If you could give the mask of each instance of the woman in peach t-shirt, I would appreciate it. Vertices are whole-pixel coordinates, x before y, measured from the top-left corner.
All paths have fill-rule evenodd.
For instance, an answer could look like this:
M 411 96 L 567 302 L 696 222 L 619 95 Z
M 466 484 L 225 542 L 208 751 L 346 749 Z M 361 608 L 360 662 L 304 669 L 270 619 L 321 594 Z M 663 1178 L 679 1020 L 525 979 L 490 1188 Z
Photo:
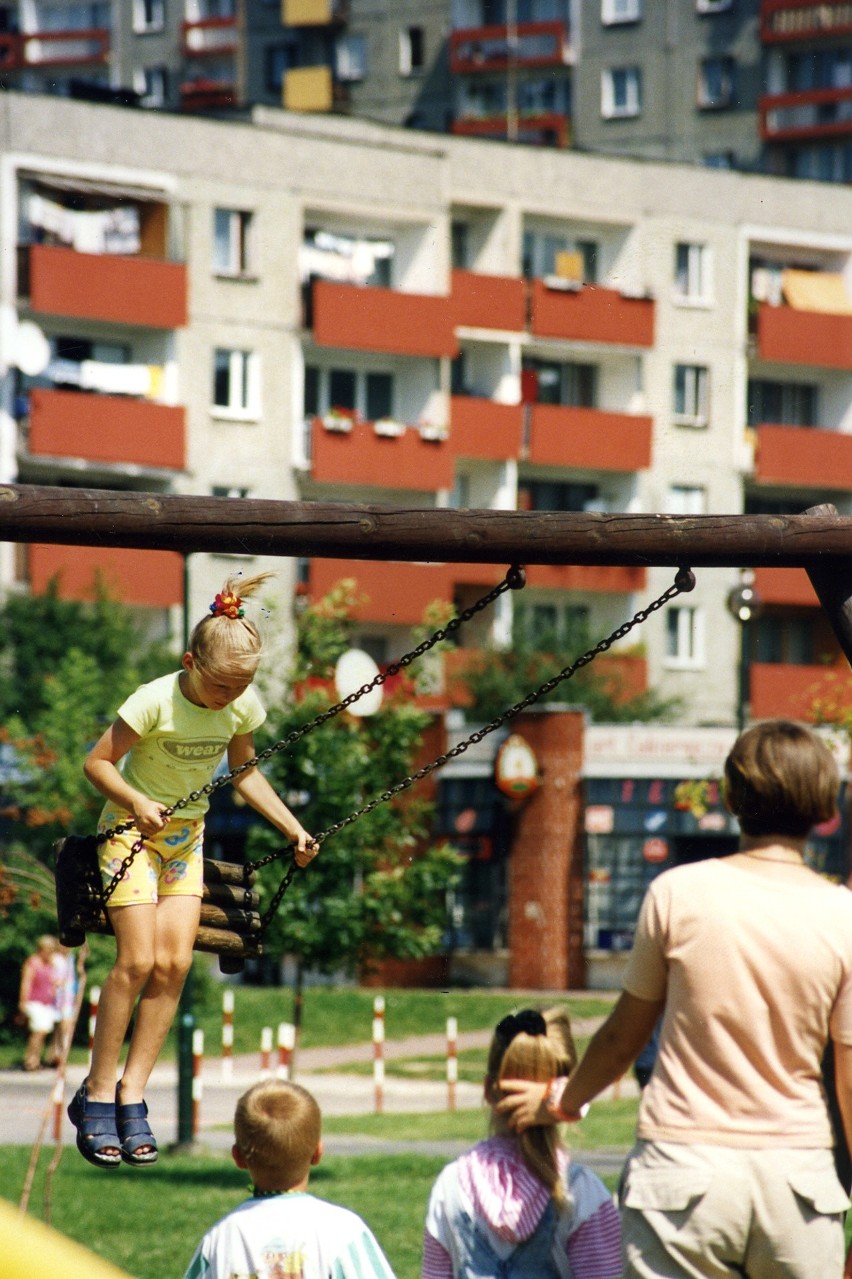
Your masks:
M 850 1200 L 837 1178 L 832 1150 L 834 1136 L 821 1078 L 821 1063 L 829 1038 L 834 1046 L 837 1098 L 847 1143 L 852 1145 L 852 893 L 812 872 L 803 860 L 810 829 L 835 814 L 840 779 L 829 749 L 803 725 L 771 720 L 741 734 L 725 762 L 726 800 L 743 832 L 739 853 L 665 871 L 651 884 L 642 907 L 620 999 L 569 1079 L 542 1084 L 504 1080 L 504 1109 L 518 1130 L 549 1115 L 552 1121 L 578 1119 L 580 1108 L 628 1069 L 662 1015 L 659 1056 L 641 1100 L 636 1145 L 628 1158 L 621 1189 L 626 1279 L 734 1279 L 852 1279 L 852 1252 L 843 1266 L 844 1216 Z

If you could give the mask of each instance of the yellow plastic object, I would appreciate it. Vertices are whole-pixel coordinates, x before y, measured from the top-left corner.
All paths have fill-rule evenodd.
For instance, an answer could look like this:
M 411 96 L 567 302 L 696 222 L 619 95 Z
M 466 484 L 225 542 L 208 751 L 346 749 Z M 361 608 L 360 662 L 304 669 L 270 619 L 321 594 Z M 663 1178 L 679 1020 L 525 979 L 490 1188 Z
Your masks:
M 58 1275 L 65 1279 L 131 1279 L 127 1272 L 118 1268 L 52 1228 L 20 1211 L 7 1201 L 0 1199 L 0 1237 L 4 1241 L 0 1253 L 0 1279 L 55 1279 Z

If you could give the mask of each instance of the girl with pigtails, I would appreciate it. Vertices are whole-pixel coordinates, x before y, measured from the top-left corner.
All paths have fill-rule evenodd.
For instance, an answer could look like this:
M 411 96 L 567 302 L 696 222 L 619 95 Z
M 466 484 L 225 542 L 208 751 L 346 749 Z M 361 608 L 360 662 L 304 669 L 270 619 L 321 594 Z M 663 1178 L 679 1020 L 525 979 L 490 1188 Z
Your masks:
M 111 894 L 107 909 L 116 939 L 116 960 L 101 993 L 89 1073 L 67 1108 L 82 1156 L 98 1167 L 155 1163 L 158 1146 L 147 1119 L 144 1091 L 173 1020 L 191 962 L 203 888 L 203 836 L 208 797 L 201 795 L 170 815 L 168 810 L 180 799 L 207 786 L 225 752 L 230 771 L 255 758 L 253 734 L 266 717 L 252 684 L 261 658 L 262 642 L 255 625 L 245 616 L 244 600 L 254 595 L 270 573 L 243 579 L 229 579 L 193 631 L 179 671 L 140 687 L 119 707 L 116 719 L 90 751 L 83 766 L 86 777 L 107 799 L 98 824 L 101 833 L 130 822 L 134 828 L 98 844 L 103 885 L 108 885 L 141 835 L 145 840 Z M 317 852 L 307 832 L 255 767 L 233 779 L 238 794 L 294 844 L 297 864 L 305 866 Z M 123 1072 L 116 1083 L 120 1052 L 135 1007 L 135 1023 Z
M 621 1274 L 620 1224 L 611 1194 L 594 1172 L 571 1160 L 555 1126 L 541 1125 L 514 1133 L 496 1107 L 502 1096 L 501 1079 L 510 1078 L 546 1082 L 567 1077 L 577 1062 L 568 1015 L 558 1008 L 545 1011 L 526 1009 L 503 1019 L 496 1027 L 489 1050 L 483 1097 L 491 1111 L 491 1135 L 444 1169 L 432 1189 L 425 1223 L 422 1279 L 522 1279 L 531 1275 L 539 1279 L 617 1279 Z

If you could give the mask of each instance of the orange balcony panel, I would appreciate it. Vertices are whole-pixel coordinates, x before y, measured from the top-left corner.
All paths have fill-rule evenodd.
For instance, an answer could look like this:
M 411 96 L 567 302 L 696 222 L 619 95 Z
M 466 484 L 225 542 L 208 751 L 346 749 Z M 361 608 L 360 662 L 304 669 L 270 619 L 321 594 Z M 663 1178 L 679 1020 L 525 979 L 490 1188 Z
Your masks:
M 366 287 L 317 280 L 313 287 L 313 329 L 315 342 L 321 346 L 385 352 L 395 354 L 426 357 L 455 356 L 459 351 L 453 327 L 454 317 L 452 300 L 448 297 L 405 293 L 390 289 Z
M 852 26 L 848 5 L 837 0 L 833 3 L 826 3 L 822 0 L 761 0 L 760 13 L 760 39 L 762 43 L 769 44 L 786 41 L 808 41 L 824 38 L 835 38 L 852 34 Z
M 173 552 L 104 547 L 68 546 L 33 544 L 28 547 L 30 588 L 35 595 L 44 593 L 53 579 L 57 579 L 59 597 L 67 599 L 93 599 L 99 582 L 117 599 L 128 604 L 164 609 L 183 602 L 183 562 L 181 556 Z
M 532 115 L 522 115 L 515 125 L 517 142 L 529 144 L 556 146 L 562 148 L 569 147 L 571 140 L 571 118 L 557 111 Z M 483 117 L 478 116 L 462 117 L 453 120 L 450 130 L 454 135 L 507 140 L 509 132 L 509 119 L 504 115 Z
M 371 423 L 358 423 L 347 433 L 326 430 L 320 419 L 315 419 L 312 428 L 312 478 L 318 482 L 359 485 L 408 490 L 432 491 L 453 488 L 453 455 L 448 441 L 424 441 L 415 427 L 408 429 L 399 437 L 385 437 L 377 435 Z
M 188 112 L 234 107 L 238 101 L 236 84 L 229 81 L 201 79 L 181 84 L 179 90 L 181 110 Z
M 532 407 L 532 423 L 529 458 L 532 463 L 622 472 L 635 472 L 649 467 L 651 462 L 652 422 L 650 417 L 611 412 L 595 409 L 537 404 Z
M 452 298 L 455 324 L 459 326 L 516 332 L 522 332 L 526 326 L 526 282 L 520 278 L 492 276 L 464 270 L 453 270 L 452 275 Z
M 353 617 L 359 621 L 410 626 L 422 622 L 427 606 L 437 599 L 448 600 L 452 598 L 451 575 L 459 566 L 442 564 L 417 564 L 397 562 L 358 561 L 323 558 L 311 560 L 309 587 L 311 601 L 321 599 L 340 579 L 355 579 L 359 593 L 367 597 L 353 611 Z
M 762 425 L 757 428 L 757 445 L 755 455 L 755 478 L 762 483 L 782 483 L 804 488 L 825 488 L 837 490 L 852 490 L 852 435 L 838 432 L 809 428 L 769 425 Z
M 37 388 L 30 393 L 29 450 L 34 455 L 83 458 L 92 461 L 177 469 L 183 469 L 186 463 L 185 412 L 183 408 L 121 397 Z
M 34 245 L 29 248 L 30 307 L 35 312 L 161 329 L 174 329 L 187 324 L 187 273 L 184 264 L 149 258 L 86 254 L 64 247 Z
M 750 664 L 750 710 L 752 719 L 775 718 L 786 718 L 810 721 L 815 720 L 815 705 L 822 700 L 836 705 L 840 694 L 842 703 L 847 704 L 852 690 L 848 665 L 844 662 L 836 666 L 754 663 Z
M 654 340 L 655 305 L 652 299 L 626 297 L 615 290 L 587 285 L 576 291 L 549 288 L 541 278 L 531 281 L 532 313 L 531 330 L 538 336 L 643 347 L 652 347 Z
M 455 456 L 500 461 L 519 458 L 523 429 L 522 406 L 499 404 L 487 399 L 460 396 L 451 398 L 451 423 L 450 446 Z
M 562 21 L 550 21 L 518 23 L 511 39 L 508 27 L 497 25 L 461 28 L 451 33 L 449 44 L 451 73 L 455 75 L 485 72 L 506 72 L 514 66 L 528 68 L 561 65 L 566 61 L 568 42 L 568 28 Z
M 852 90 L 845 88 L 830 88 L 770 95 L 759 98 L 758 107 L 760 136 L 765 141 L 804 140 L 844 136 L 852 132 L 852 120 L 849 113 L 849 106 L 852 101 Z
M 773 306 L 763 302 L 758 309 L 756 337 L 758 355 L 762 360 L 797 365 L 810 365 L 839 369 L 852 369 L 852 315 L 810 312 L 786 306 Z
M 625 594 L 644 589 L 646 582 L 646 569 L 640 566 L 540 565 L 529 565 L 526 570 L 528 587 L 603 593 Z
M 765 605 L 780 606 L 818 607 L 819 603 L 804 568 L 757 568 L 754 574 L 754 588 L 760 601 Z

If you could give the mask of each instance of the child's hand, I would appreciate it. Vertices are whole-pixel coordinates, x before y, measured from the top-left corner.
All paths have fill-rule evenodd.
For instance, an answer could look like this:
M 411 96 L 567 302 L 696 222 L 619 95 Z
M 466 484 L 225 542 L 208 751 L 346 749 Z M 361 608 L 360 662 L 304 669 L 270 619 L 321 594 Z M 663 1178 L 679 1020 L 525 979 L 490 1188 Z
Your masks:
M 136 826 L 141 835 L 153 836 L 159 833 L 167 824 L 168 818 L 165 814 L 165 805 L 140 795 L 138 801 L 134 802 L 132 810 Z
M 516 1132 L 522 1132 L 530 1127 L 556 1123 L 544 1104 L 547 1087 L 547 1083 L 517 1079 L 500 1079 L 499 1089 L 505 1094 L 496 1106 L 496 1110 L 505 1116 L 510 1128 Z
M 319 853 L 319 845 L 314 842 L 313 838 L 303 827 L 299 826 L 297 832 L 291 834 L 290 838 L 296 846 L 295 859 L 298 866 L 304 867 Z

